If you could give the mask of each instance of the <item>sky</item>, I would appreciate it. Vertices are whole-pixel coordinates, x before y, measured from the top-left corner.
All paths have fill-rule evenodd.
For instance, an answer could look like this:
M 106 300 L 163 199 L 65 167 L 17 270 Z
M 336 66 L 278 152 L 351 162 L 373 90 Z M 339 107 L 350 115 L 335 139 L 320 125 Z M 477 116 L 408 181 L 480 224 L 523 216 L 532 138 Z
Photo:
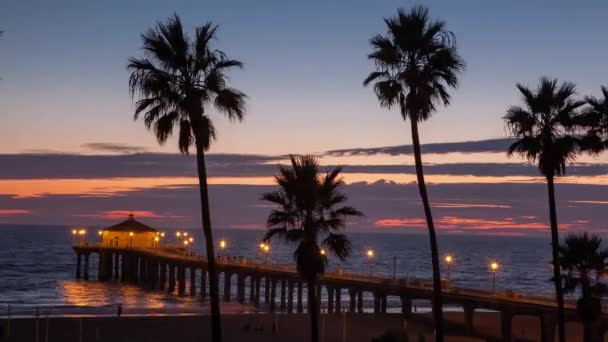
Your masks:
M 272 175 L 287 153 L 318 153 L 324 165 L 345 165 L 346 191 L 367 217 L 351 224 L 357 229 L 405 232 L 420 231 L 422 214 L 414 184 L 413 158 L 408 148 L 398 147 L 410 143 L 409 129 L 397 112 L 380 108 L 371 89 L 362 87 L 362 81 L 374 66 L 367 60 L 370 36 L 386 31 L 382 18 L 396 14 L 396 9 L 423 3 L 456 34 L 459 50 L 467 65 L 449 107 L 440 109 L 421 129 L 429 183 L 440 230 L 453 234 L 499 234 L 522 235 L 547 232 L 546 190 L 534 167 L 519 159 L 508 159 L 503 152 L 507 145 L 502 118 L 507 108 L 520 100 L 514 85 L 518 82 L 534 85 L 542 74 L 575 82 L 580 96 L 598 94 L 601 84 L 608 84 L 606 62 L 605 25 L 608 3 L 600 1 L 521 1 L 499 2 L 477 1 L 170 1 L 105 1 L 101 2 L 4 0 L 0 8 L 0 118 L 0 223 L 36 223 L 105 225 L 130 211 L 151 222 L 169 226 L 197 226 L 198 218 L 193 159 L 177 155 L 175 138 L 160 147 L 141 122 L 133 122 L 133 101 L 128 94 L 127 58 L 142 55 L 140 34 L 172 13 L 180 15 L 188 31 L 210 20 L 219 25 L 217 47 L 246 64 L 244 70 L 231 73 L 230 84 L 248 94 L 246 119 L 237 124 L 212 113 L 219 134 L 210 168 L 215 224 L 227 228 L 262 228 L 268 208 L 258 201 L 260 193 L 272 188 Z M 605 231 L 602 213 L 608 204 L 607 155 L 596 158 L 582 157 L 558 186 L 561 229 Z

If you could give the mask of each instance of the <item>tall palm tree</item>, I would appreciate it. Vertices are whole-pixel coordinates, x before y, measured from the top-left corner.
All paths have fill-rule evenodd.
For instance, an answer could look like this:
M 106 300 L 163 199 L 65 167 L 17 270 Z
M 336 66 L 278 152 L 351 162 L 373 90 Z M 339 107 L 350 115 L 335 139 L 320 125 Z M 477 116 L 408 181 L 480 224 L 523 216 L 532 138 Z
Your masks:
M 222 340 L 218 286 L 209 205 L 205 155 L 217 135 L 209 115 L 212 109 L 227 116 L 231 120 L 242 120 L 244 116 L 245 94 L 227 85 L 227 72 L 232 69 L 242 67 L 242 63 L 227 57 L 225 53 L 214 48 L 211 43 L 216 37 L 217 26 L 208 23 L 196 28 L 194 41 L 184 32 L 179 16 L 175 15 L 141 35 L 145 54 L 143 58 L 130 58 L 128 66 L 130 73 L 129 85 L 132 96 L 138 95 L 134 117 L 136 121 L 142 113 L 146 127 L 154 132 L 159 143 L 163 145 L 177 126 L 179 133 L 178 145 L 180 152 L 187 155 L 192 144 L 196 149 L 201 205 L 202 220 L 210 283 L 211 323 L 213 341 L 218 342 Z
M 508 155 L 518 154 L 526 158 L 531 162 L 538 162 L 538 168 L 547 181 L 550 215 L 552 255 L 555 289 L 558 307 L 558 321 L 560 342 L 565 342 L 564 308 L 558 248 L 559 244 L 558 226 L 555 199 L 554 177 L 565 173 L 567 163 L 573 161 L 581 149 L 582 142 L 575 134 L 570 134 L 574 128 L 574 118 L 578 115 L 577 109 L 585 103 L 574 99 L 575 91 L 575 85 L 569 81 L 558 85 L 558 80 L 542 77 L 535 92 L 519 82 L 516 86 L 522 95 L 523 106 L 511 106 L 504 117 L 507 127 L 512 137 L 518 139 L 508 148 Z
M 268 230 L 264 237 L 264 241 L 268 241 L 275 236 L 282 239 L 286 242 L 296 245 L 294 256 L 298 272 L 307 283 L 308 295 L 308 309 L 311 321 L 311 336 L 313 342 L 319 341 L 318 319 L 319 311 L 316 293 L 316 282 L 319 276 L 323 274 L 327 263 L 326 253 L 331 253 L 343 260 L 349 255 L 351 248 L 348 238 L 341 232 L 346 224 L 346 220 L 351 217 L 363 215 L 357 210 L 344 204 L 347 200 L 346 196 L 340 189 L 344 184 L 339 175 L 341 171 L 340 167 L 334 169 L 323 176 L 319 171 L 319 165 L 314 156 L 307 155 L 299 157 L 290 156 L 291 167 L 281 167 L 275 179 L 279 186 L 278 190 L 263 194 L 262 199 L 275 205 L 276 209 L 272 210 L 267 221 Z M 322 254 L 320 245 L 327 252 Z
M 593 96 L 589 96 L 585 97 L 585 101 L 588 105 L 583 112 L 577 119 L 577 121 L 584 129 L 584 135 L 585 149 L 593 153 L 599 153 L 608 149 L 608 87 L 602 85 L 601 89 L 603 94 L 603 98 L 597 98 Z
M 377 35 L 371 38 L 370 43 L 372 51 L 368 58 L 374 62 L 376 69 L 363 81 L 364 87 L 373 82 L 373 88 L 381 106 L 390 108 L 398 105 L 403 120 L 410 120 L 412 138 L 418 186 L 423 205 L 429 232 L 432 260 L 434 293 L 433 298 L 433 311 L 436 328 L 436 341 L 443 341 L 443 323 L 440 268 L 435 230 L 424 178 L 419 135 L 418 124 L 429 119 L 432 113 L 436 111 L 438 104 L 449 105 L 451 97 L 447 89 L 457 87 L 457 74 L 465 69 L 465 64 L 457 52 L 454 33 L 446 30 L 444 21 L 430 19 L 428 9 L 421 7 L 415 7 L 408 12 L 399 8 L 397 16 L 384 19 L 388 29 L 386 35 Z
M 560 265 L 567 273 L 563 275 L 564 289 L 566 293 L 574 293 L 578 291 L 581 295 L 577 303 L 577 312 L 584 326 L 584 342 L 600 341 L 599 336 L 595 336 L 594 332 L 600 331 L 594 325 L 602 313 L 601 300 L 602 296 L 606 293 L 607 288 L 606 284 L 602 283 L 601 279 L 607 271 L 608 255 L 608 249 L 601 249 L 602 241 L 600 237 L 595 235 L 589 236 L 585 233 L 581 235 L 568 235 L 562 244 L 559 248 L 559 261 Z

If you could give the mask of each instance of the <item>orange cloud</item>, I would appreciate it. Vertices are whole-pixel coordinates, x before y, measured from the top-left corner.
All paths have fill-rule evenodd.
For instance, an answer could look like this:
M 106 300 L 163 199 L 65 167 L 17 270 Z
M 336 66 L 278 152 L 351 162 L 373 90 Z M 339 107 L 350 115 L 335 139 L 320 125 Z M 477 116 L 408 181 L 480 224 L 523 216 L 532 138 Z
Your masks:
M 435 219 L 435 224 L 437 228 L 452 231 L 460 229 L 473 230 L 482 230 L 511 229 L 548 230 L 550 227 L 548 223 L 536 222 L 518 222 L 509 217 L 501 219 L 468 218 L 452 216 L 445 216 Z M 381 219 L 374 222 L 375 226 L 381 228 L 426 228 L 426 220 L 422 218 L 391 218 L 387 219 Z M 574 223 L 563 223 L 559 225 L 560 229 L 580 228 L 580 222 Z
M 31 211 L 30 210 L 16 209 L 0 209 L 0 216 L 17 215 L 22 215 L 31 213 Z
M 112 210 L 110 211 L 104 211 L 96 213 L 90 214 L 79 214 L 73 215 L 79 217 L 94 218 L 108 220 L 117 220 L 126 219 L 128 215 L 133 214 L 137 220 L 137 218 L 144 218 L 156 220 L 180 219 L 184 216 L 170 215 L 165 215 L 153 212 L 154 211 L 147 211 L 137 210 L 133 211 L 121 210 Z

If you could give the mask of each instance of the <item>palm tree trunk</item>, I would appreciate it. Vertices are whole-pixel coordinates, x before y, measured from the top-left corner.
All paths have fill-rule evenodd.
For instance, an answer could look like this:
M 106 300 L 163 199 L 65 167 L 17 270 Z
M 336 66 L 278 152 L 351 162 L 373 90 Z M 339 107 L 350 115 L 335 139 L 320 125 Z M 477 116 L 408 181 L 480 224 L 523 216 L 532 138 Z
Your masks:
M 414 153 L 418 187 L 423 204 L 429 233 L 430 243 L 432 258 L 433 284 L 433 293 L 432 308 L 435 325 L 436 342 L 443 342 L 443 319 L 441 289 L 441 281 L 437 241 L 432 214 L 428 197 L 424 178 L 418 129 L 418 124 L 415 118 L 410 120 Z
M 319 342 L 319 328 L 318 324 L 319 320 L 319 308 L 316 293 L 316 283 L 315 279 L 311 279 L 313 280 L 308 280 L 307 284 L 308 290 L 308 305 L 310 318 L 311 330 L 311 342 Z
M 208 192 L 205 158 L 205 151 L 203 145 L 197 142 L 203 141 L 203 139 L 197 139 L 196 147 L 197 151 L 197 165 L 201 203 L 202 219 L 206 250 L 209 278 L 210 299 L 211 313 L 211 330 L 213 342 L 222 342 L 221 322 L 219 302 L 219 288 L 214 251 L 213 239 L 211 227 Z
M 589 321 L 583 321 L 583 341 L 586 342 L 594 342 L 593 339 L 592 335 L 593 333 L 593 323 Z
M 561 269 L 559 263 L 559 243 L 558 228 L 554 186 L 554 177 L 551 175 L 547 176 L 547 177 L 550 214 L 552 251 L 554 280 L 556 296 L 558 308 L 558 322 L 559 342 L 565 342 L 565 323 L 564 304 L 562 284 L 561 273 Z

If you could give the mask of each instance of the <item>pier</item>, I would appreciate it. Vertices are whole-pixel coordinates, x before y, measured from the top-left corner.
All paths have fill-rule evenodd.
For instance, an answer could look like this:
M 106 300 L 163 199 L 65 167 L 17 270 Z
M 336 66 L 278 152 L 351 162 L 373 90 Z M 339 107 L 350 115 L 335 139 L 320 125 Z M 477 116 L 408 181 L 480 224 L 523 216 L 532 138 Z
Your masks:
M 190 254 L 178 249 L 109 246 L 101 244 L 78 244 L 73 247 L 77 257 L 75 274 L 77 278 L 86 280 L 90 278 L 90 255 L 98 254 L 97 272 L 99 281 L 117 281 L 135 284 L 147 289 L 152 289 L 184 295 L 207 297 L 208 291 L 207 260 L 202 256 Z M 223 279 L 223 287 L 220 291 L 221 300 L 228 302 L 233 301 L 258 307 L 264 305 L 269 312 L 302 313 L 306 311 L 303 299 L 306 286 L 293 266 L 262 263 L 243 258 L 234 258 L 223 256 L 217 259 L 218 280 Z M 343 312 L 362 313 L 371 311 L 375 313 L 386 313 L 388 297 L 397 298 L 401 304 L 401 312 L 405 318 L 412 317 L 413 300 L 432 300 L 432 285 L 420 280 L 396 279 L 376 276 L 341 272 L 325 273 L 318 281 L 317 288 L 319 301 L 323 294 L 328 299 L 325 306 L 327 314 L 335 314 Z M 474 326 L 475 310 L 483 309 L 501 312 L 501 337 L 506 341 L 512 340 L 511 324 L 516 316 L 533 316 L 539 319 L 542 342 L 550 342 L 554 340 L 557 322 L 555 302 L 551 299 L 525 296 L 511 292 L 490 292 L 446 286 L 443 290 L 444 305 L 461 307 L 464 314 L 464 335 L 477 336 Z M 566 308 L 567 321 L 578 321 L 574 305 L 568 304 Z M 599 325 L 602 336 L 608 329 L 608 318 L 604 314 Z M 364 293 L 369 293 L 373 299 L 370 303 L 364 301 Z

